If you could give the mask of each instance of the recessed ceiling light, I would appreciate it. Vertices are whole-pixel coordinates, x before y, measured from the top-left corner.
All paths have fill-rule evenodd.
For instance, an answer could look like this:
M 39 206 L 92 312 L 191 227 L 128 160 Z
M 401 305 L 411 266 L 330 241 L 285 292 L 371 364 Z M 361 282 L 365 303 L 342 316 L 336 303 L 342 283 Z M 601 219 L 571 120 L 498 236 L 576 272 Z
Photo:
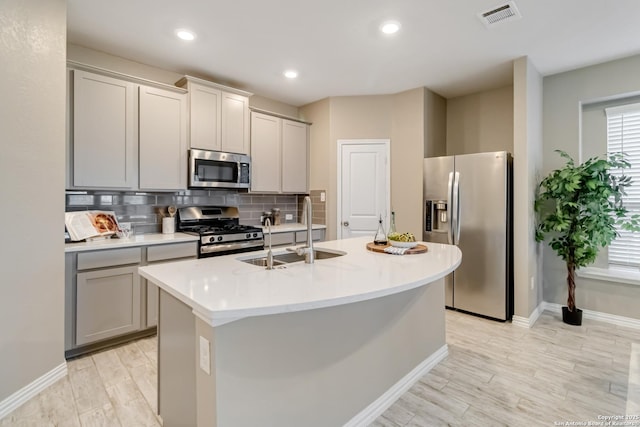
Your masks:
M 382 23 L 380 27 L 380 29 L 383 33 L 388 34 L 393 34 L 399 31 L 400 27 L 399 23 L 395 21 L 387 21 L 383 23 Z
M 298 74 L 298 72 L 294 70 L 288 70 L 284 72 L 284 76 L 290 79 L 292 79 L 297 78 Z
M 183 40 L 190 41 L 194 40 L 196 36 L 195 35 L 194 33 L 188 30 L 182 29 L 178 29 L 180 30 L 176 30 L 176 36 Z

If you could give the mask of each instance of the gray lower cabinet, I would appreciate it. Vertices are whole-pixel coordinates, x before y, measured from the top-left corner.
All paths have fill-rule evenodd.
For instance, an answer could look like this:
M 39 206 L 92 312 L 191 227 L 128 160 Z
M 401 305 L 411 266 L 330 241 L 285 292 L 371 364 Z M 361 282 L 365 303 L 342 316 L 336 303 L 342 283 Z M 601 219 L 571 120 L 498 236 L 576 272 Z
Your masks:
M 197 242 L 187 242 L 167 245 L 151 246 L 147 248 L 147 257 L 146 255 L 147 265 L 182 259 L 197 258 Z M 144 283 L 146 291 L 146 327 L 152 327 L 157 326 L 158 310 L 158 301 L 159 295 L 157 286 L 149 282 L 145 279 L 141 279 Z
M 269 248 L 269 243 L 271 243 L 271 247 L 287 246 L 291 246 L 295 245 L 295 232 L 282 232 L 280 233 L 272 233 L 270 237 L 268 233 L 264 233 L 265 248 Z
M 325 229 L 317 229 L 312 231 L 312 239 L 315 243 L 315 241 L 325 241 Z M 295 236 L 296 244 L 303 244 L 307 242 L 307 231 L 297 231 Z
M 266 231 L 264 234 L 265 244 L 265 248 L 268 248 L 270 241 L 272 248 L 306 244 L 307 240 L 307 231 L 299 231 L 295 232 L 291 231 L 289 232 L 284 232 L 272 233 L 271 239 Z M 325 229 L 316 229 L 312 231 L 313 242 L 325 240 Z
M 65 357 L 73 357 L 133 338 L 153 334 L 157 324 L 158 302 L 158 288 L 139 276 L 138 266 L 197 257 L 197 241 L 138 247 L 101 250 L 65 254 Z
M 138 265 L 122 267 L 101 269 L 77 274 L 76 345 L 84 345 L 105 339 L 140 330 L 141 318 L 140 289 L 140 277 L 137 272 Z

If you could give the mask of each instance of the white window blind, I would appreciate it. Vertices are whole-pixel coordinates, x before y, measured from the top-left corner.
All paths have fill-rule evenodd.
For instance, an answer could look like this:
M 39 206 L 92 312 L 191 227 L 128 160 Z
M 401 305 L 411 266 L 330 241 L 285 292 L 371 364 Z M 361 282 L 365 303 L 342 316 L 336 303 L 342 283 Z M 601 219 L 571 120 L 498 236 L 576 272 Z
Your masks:
M 626 160 L 631 163 L 631 167 L 617 172 L 619 175 L 624 174 L 632 177 L 632 185 L 626 188 L 627 194 L 624 198 L 624 204 L 631 214 L 640 213 L 640 103 L 613 107 L 605 109 L 607 118 L 607 141 L 609 153 L 622 152 L 626 154 Z M 608 247 L 609 264 L 627 266 L 640 266 L 640 233 L 635 233 L 618 229 L 619 236 Z

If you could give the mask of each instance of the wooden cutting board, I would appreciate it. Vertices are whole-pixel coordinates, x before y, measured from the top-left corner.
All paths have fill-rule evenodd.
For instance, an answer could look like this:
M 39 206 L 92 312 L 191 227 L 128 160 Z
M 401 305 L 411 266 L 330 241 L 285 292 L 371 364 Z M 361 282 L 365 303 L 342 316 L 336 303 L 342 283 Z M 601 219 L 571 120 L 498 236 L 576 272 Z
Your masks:
M 383 251 L 387 248 L 391 246 L 390 244 L 384 245 L 376 245 L 372 242 L 368 242 L 366 246 L 368 250 L 375 252 L 389 254 Z M 418 254 L 427 252 L 428 248 L 425 245 L 419 244 L 414 247 L 407 250 L 404 254 Z

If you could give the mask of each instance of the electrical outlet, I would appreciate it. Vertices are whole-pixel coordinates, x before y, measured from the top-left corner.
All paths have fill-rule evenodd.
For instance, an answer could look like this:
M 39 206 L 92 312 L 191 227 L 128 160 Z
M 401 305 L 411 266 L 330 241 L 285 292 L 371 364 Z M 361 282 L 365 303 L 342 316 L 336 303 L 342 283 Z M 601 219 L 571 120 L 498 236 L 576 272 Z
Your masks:
M 325 192 L 321 192 L 320 195 L 320 200 L 321 202 L 325 202 L 326 200 L 326 194 Z
M 291 214 L 285 214 L 285 220 L 293 220 L 293 215 Z
M 200 335 L 199 340 L 200 368 L 208 375 L 210 375 L 210 344 L 208 340 Z

